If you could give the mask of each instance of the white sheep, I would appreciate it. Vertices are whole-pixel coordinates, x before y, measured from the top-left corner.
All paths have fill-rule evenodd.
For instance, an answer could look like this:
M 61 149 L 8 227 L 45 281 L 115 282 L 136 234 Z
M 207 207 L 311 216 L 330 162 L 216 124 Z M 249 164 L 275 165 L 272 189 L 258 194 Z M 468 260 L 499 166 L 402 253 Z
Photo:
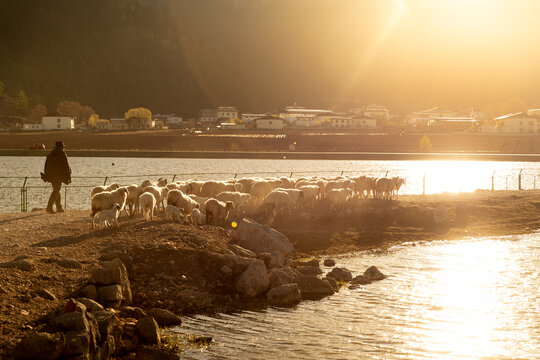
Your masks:
M 241 211 L 247 206 L 248 206 L 251 199 L 251 195 L 246 193 L 238 192 L 225 191 L 218 194 L 215 198 L 220 201 L 225 202 L 230 201 L 234 203 L 234 215 L 240 215 Z
M 330 211 L 335 212 L 339 209 L 343 209 L 345 204 L 349 199 L 352 195 L 352 190 L 347 188 L 348 189 L 333 189 L 326 193 L 326 198 L 330 205 Z
M 144 180 L 141 184 L 141 186 L 143 189 L 149 186 L 155 186 L 155 184 L 149 180 Z
M 161 203 L 161 208 L 164 209 L 165 189 L 167 188 L 164 188 L 156 186 L 148 186 L 144 188 L 143 187 L 143 192 L 149 192 L 153 194 L 156 201 L 156 210 L 159 210 L 159 206 Z
M 320 193 L 320 187 L 317 185 L 303 185 L 297 188 L 297 189 L 301 190 L 303 194 L 302 204 L 304 208 L 308 208 L 308 207 L 312 210 L 314 210 L 316 201 L 319 197 Z
M 217 181 L 208 181 L 202 184 L 201 191 L 201 195 L 205 197 L 214 197 L 218 194 L 224 191 L 241 191 L 242 185 L 235 181 L 231 182 Z
M 121 207 L 121 211 L 124 207 L 127 199 L 128 191 L 125 187 L 121 187 L 111 192 L 103 192 L 95 194 L 92 198 L 91 202 L 92 218 L 99 210 L 106 210 L 111 208 L 117 202 Z
M 185 216 L 189 215 L 194 208 L 199 208 L 199 204 L 189 196 L 185 195 L 182 191 L 178 190 L 169 190 L 167 197 L 167 204 L 176 206 L 176 207 L 184 209 L 183 210 L 184 217 Z
M 285 213 L 286 212 L 290 215 L 292 215 L 292 209 L 294 206 L 294 201 L 292 197 L 286 192 L 282 191 L 272 191 L 264 198 L 263 203 L 266 213 L 267 218 L 272 215 L 275 216 L 281 213 Z
M 216 199 L 209 199 L 205 204 L 206 214 L 205 212 L 207 224 L 214 225 L 219 225 L 224 226 L 230 211 L 234 208 L 234 204 L 231 201 L 223 202 Z
M 103 226 L 109 227 L 113 221 L 118 228 L 119 225 L 117 220 L 121 207 L 119 203 L 115 203 L 111 209 L 102 210 L 98 212 L 93 216 L 92 223 L 92 229 L 96 228 L 95 227 L 95 223 L 98 222 L 101 230 Z
M 394 184 L 394 191 L 397 197 L 399 197 L 399 191 L 401 187 L 401 186 L 405 184 L 405 179 L 400 177 L 394 177 L 393 179 L 392 177 Z
M 193 194 L 189 194 L 188 196 L 194 200 L 199 204 L 199 209 L 204 215 L 205 211 L 205 205 L 206 201 L 210 199 L 209 197 L 204 197 Z
M 281 180 L 263 180 L 256 182 L 252 185 L 251 193 L 253 198 L 253 204 L 258 204 L 263 201 L 266 196 L 273 190 L 281 186 Z
M 139 198 L 138 203 L 139 201 L 139 208 L 142 213 L 143 214 L 146 221 L 154 220 L 153 219 L 153 214 L 154 208 L 156 205 L 156 200 L 153 194 L 149 192 L 144 192 Z
M 167 184 L 167 179 L 165 178 L 159 178 L 157 184 L 158 187 L 165 187 Z
M 91 191 L 91 196 L 92 198 L 95 194 L 106 191 L 113 191 L 119 188 L 120 186 L 121 185 L 117 183 L 113 183 L 108 186 L 98 186 L 94 187 Z
M 385 178 L 380 178 L 376 180 L 375 187 L 375 197 L 381 199 L 390 199 L 392 194 L 394 190 L 394 183 L 393 179 L 384 177 Z
M 192 224 L 198 226 L 196 225 L 204 224 L 205 220 L 205 215 L 198 209 L 193 209 L 191 213 L 188 218 L 189 218 L 189 222 L 193 223 Z
M 181 224 L 186 221 L 185 220 L 183 213 L 184 213 L 184 209 L 183 208 L 179 208 L 173 205 L 167 205 L 165 209 L 166 219 L 172 221 L 176 220 Z
M 127 213 L 129 207 L 129 215 L 132 216 L 136 213 L 138 212 L 138 200 L 139 196 L 143 193 L 143 189 L 138 185 L 133 185 L 127 186 L 128 193 L 126 201 L 126 206 L 124 209 Z

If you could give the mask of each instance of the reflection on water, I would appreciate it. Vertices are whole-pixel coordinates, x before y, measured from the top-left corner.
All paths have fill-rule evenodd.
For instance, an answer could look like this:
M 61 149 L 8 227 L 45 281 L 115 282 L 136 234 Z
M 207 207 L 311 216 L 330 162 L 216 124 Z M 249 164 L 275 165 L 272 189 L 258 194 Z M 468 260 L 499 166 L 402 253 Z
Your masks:
M 262 312 L 245 312 L 234 315 L 220 315 L 214 318 L 203 316 L 184 318 L 179 332 L 203 334 L 215 337 L 217 344 L 202 351 L 189 350 L 182 356 L 192 359 L 226 358 L 265 359 L 287 358 L 296 359 L 355 359 L 364 358 L 381 359 L 471 359 L 538 358 L 540 346 L 540 297 L 539 286 L 540 264 L 540 233 L 524 236 L 449 242 L 440 242 L 415 246 L 411 244 L 394 248 L 385 253 L 364 253 L 337 259 L 337 265 L 346 267 L 357 274 L 374 264 L 390 276 L 385 280 L 353 290 L 343 289 L 337 294 L 320 301 L 306 301 L 291 309 L 270 308 Z
M 125 185 L 141 182 L 149 178 L 156 181 L 159 176 L 165 175 L 171 182 L 174 174 L 176 180 L 195 178 L 203 180 L 220 180 L 248 176 L 292 176 L 296 178 L 306 176 L 368 175 L 377 177 L 390 176 L 400 176 L 406 178 L 406 183 L 400 190 L 400 194 L 421 194 L 425 178 L 425 193 L 458 192 L 467 192 L 479 189 L 491 189 L 493 175 L 493 184 L 497 190 L 518 189 L 518 173 L 522 170 L 522 189 L 534 189 L 538 179 L 540 185 L 540 163 L 524 162 L 464 161 L 364 161 L 342 160 L 307 160 L 179 159 L 123 158 L 69 158 L 73 173 L 73 181 L 66 193 L 62 192 L 62 196 L 67 195 L 69 209 L 89 209 L 91 187 L 103 184 L 107 176 L 107 184 L 115 182 Z M 2 171 L 0 175 L 0 198 L 7 200 L 0 203 L 0 212 L 20 211 L 20 189 L 26 176 L 38 176 L 28 180 L 28 208 L 44 207 L 50 193 L 50 185 L 42 183 L 38 173 L 43 170 L 44 157 L 1 157 Z M 18 176 L 18 179 L 3 179 L 2 176 Z

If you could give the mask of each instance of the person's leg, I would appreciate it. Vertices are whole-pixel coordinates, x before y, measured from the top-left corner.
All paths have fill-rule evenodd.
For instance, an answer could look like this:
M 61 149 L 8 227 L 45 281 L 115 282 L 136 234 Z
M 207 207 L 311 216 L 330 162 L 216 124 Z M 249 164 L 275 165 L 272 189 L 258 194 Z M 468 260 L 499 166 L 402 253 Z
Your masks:
M 61 188 L 62 184 L 61 181 L 58 185 L 58 195 L 55 201 L 56 209 L 57 212 L 64 212 L 64 210 L 62 206 L 61 199 L 62 199 L 61 194 Z
M 53 205 L 56 203 L 58 210 L 58 205 L 60 202 L 60 194 L 61 182 L 52 182 L 53 191 L 52 192 L 49 199 L 47 207 L 47 211 L 50 212 L 54 212 L 53 209 Z

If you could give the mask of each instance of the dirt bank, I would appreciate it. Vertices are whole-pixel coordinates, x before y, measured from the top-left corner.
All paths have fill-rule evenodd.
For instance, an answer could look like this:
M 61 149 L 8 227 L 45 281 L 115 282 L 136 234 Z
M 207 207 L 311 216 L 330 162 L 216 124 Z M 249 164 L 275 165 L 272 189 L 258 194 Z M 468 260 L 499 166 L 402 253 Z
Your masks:
M 227 253 L 234 238 L 234 230 L 209 226 L 195 227 L 166 222 L 160 219 L 146 224 L 140 217 L 121 219 L 119 228 L 91 231 L 88 211 L 68 211 L 62 214 L 46 214 L 43 210 L 29 213 L 0 214 L 0 262 L 12 261 L 18 258 L 26 258 L 32 265 L 31 269 L 0 268 L 0 355 L 31 331 L 39 317 L 63 303 L 78 289 L 84 285 L 103 254 L 112 250 L 124 251 L 133 260 L 130 276 L 134 305 L 146 310 L 155 307 L 167 308 L 180 314 L 234 310 L 253 305 L 235 296 L 230 283 L 215 267 L 220 264 L 220 254 Z M 457 239 L 476 236 L 527 233 L 540 228 L 540 191 L 507 191 L 491 192 L 479 191 L 472 194 L 449 194 L 422 196 L 408 196 L 392 201 L 362 200 L 340 215 L 333 215 L 322 207 L 316 215 L 300 213 L 291 219 L 279 218 L 273 221 L 272 226 L 286 234 L 294 244 L 294 257 L 319 256 L 368 249 L 383 249 L 402 241 L 426 241 L 438 239 Z M 50 291 L 56 299 L 47 300 L 37 294 L 44 289 Z

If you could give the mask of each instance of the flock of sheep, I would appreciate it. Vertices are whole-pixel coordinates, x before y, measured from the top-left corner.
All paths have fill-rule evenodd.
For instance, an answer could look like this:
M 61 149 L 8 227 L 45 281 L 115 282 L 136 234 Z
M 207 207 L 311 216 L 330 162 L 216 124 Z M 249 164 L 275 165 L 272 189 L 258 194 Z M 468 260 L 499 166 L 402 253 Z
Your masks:
M 168 183 L 163 177 L 154 184 L 148 179 L 138 185 L 121 186 L 117 183 L 93 188 L 91 192 L 92 228 L 98 222 L 100 227 L 110 225 L 112 221 L 117 224 L 117 218 L 123 209 L 130 217 L 141 212 L 147 221 L 154 220 L 154 211 L 164 209 L 166 219 L 196 225 L 205 224 L 225 226 L 229 217 L 237 217 L 264 212 L 265 216 L 291 215 L 294 209 L 314 210 L 324 198 L 327 202 L 332 213 L 342 210 L 348 200 L 356 198 L 390 199 L 397 195 L 405 181 L 402 177 L 378 178 L 366 176 L 346 177 L 317 177 L 293 179 L 284 177 L 278 178 L 261 178 L 255 177 L 222 181 L 205 181 L 191 180 Z

